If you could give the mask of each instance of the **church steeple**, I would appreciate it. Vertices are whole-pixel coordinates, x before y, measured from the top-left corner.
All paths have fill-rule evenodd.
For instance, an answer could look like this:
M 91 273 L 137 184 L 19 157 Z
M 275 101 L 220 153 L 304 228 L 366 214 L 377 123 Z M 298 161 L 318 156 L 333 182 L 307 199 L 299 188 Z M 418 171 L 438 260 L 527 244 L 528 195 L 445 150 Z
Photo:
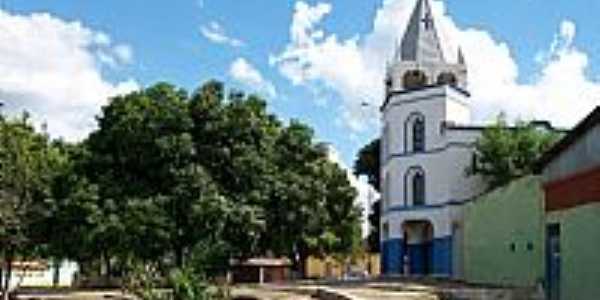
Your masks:
M 428 65 L 434 64 L 438 64 L 446 62 L 444 56 L 436 25 L 431 8 L 431 4 L 429 0 L 418 0 L 418 1 L 413 11 L 399 49 L 397 49 L 396 59 L 400 61 L 413 61 Z
M 429 87 L 446 85 L 463 90 L 467 90 L 467 67 L 463 53 L 460 49 L 450 57 L 445 56 L 444 50 L 449 50 L 442 43 L 440 32 L 440 27 L 433 16 L 431 0 L 417 0 L 400 45 L 396 45 L 396 52 L 391 62 L 387 67 L 387 72 L 385 83 L 387 94 L 400 90 L 415 90 Z

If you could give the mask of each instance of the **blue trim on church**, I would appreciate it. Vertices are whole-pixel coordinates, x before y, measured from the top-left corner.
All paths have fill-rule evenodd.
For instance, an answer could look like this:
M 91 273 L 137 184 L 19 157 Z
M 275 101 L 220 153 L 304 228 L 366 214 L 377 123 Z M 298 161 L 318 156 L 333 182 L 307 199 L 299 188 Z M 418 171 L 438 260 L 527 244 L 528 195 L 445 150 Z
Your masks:
M 433 267 L 433 273 L 436 274 L 443 275 L 452 276 L 453 260 L 453 237 L 448 235 L 448 237 L 440 238 L 433 240 L 433 251 L 432 255 Z
M 382 249 L 381 267 L 382 273 L 387 275 L 394 274 L 402 274 L 403 268 L 403 264 L 404 244 L 402 239 L 391 239 L 386 241 L 383 241 L 381 249 Z
M 433 209 L 439 208 L 443 208 L 447 206 L 458 206 L 463 205 L 474 200 L 475 198 L 460 200 L 451 200 L 443 203 L 437 204 L 415 205 L 408 206 L 404 205 L 392 206 L 386 209 L 384 213 L 385 214 L 392 212 L 396 212 L 415 211 Z
M 405 246 L 402 239 L 392 239 L 382 242 L 382 251 L 381 266 L 382 274 L 387 275 L 392 275 L 403 274 L 404 270 L 404 264 L 403 257 L 408 256 L 408 266 L 410 275 L 434 275 L 451 277 L 453 273 L 452 269 L 453 265 L 453 255 L 452 251 L 453 247 L 453 240 L 452 236 L 442 237 L 426 243 L 410 245 Z
M 423 155 L 436 154 L 453 148 L 472 149 L 476 146 L 475 143 L 457 142 L 450 142 L 445 145 L 441 147 L 433 148 L 418 152 L 414 152 L 392 153 L 389 154 L 384 158 L 386 162 L 392 159 L 403 158 L 418 156 Z
M 380 111 L 384 111 L 390 102 L 390 100 L 393 96 L 398 95 L 406 94 L 418 91 L 427 90 L 433 88 L 437 88 L 443 86 L 447 86 L 458 92 L 467 98 L 472 95 L 465 89 L 459 87 L 455 85 L 439 84 L 433 84 L 431 85 L 426 85 L 416 88 L 410 89 L 396 90 L 392 90 L 387 93 L 386 98 L 384 102 L 380 108 Z M 446 93 L 440 93 L 435 95 L 431 95 L 424 97 L 416 98 L 410 101 L 403 101 L 403 103 L 410 102 L 415 102 L 424 99 L 429 99 L 437 97 L 446 96 Z M 465 103 L 465 101 L 461 101 L 459 102 Z
M 424 275 L 431 274 L 433 270 L 433 261 L 432 259 L 434 250 L 432 241 L 427 243 L 417 244 L 407 246 L 407 251 L 409 262 L 409 270 L 411 275 Z

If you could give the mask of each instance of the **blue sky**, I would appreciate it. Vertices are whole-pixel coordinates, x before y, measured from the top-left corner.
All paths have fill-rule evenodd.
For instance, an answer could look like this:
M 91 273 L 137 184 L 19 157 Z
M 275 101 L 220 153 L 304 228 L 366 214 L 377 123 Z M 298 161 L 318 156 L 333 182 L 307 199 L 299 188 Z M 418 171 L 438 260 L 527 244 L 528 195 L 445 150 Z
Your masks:
M 168 81 L 191 90 L 212 77 L 224 81 L 232 87 L 251 89 L 268 97 L 271 110 L 285 119 L 296 118 L 313 126 L 319 139 L 333 144 L 347 165 L 351 163 L 358 148 L 377 135 L 377 108 L 380 103 L 383 66 L 393 48 L 393 40 L 402 34 L 402 25 L 415 0 L 339 0 L 335 1 L 227 0 L 128 1 L 4 0 L 4 14 L 0 15 L 0 30 L 23 28 L 18 32 L 31 38 L 0 33 L 0 73 L 56 78 L 57 83 L 46 89 L 45 80 L 19 90 L 19 79 L 0 79 L 0 99 L 7 103 L 7 111 L 32 110 L 37 119 L 47 121 L 52 134 L 78 138 L 84 136 L 104 100 L 100 97 L 149 85 L 159 81 Z M 545 118 L 563 126 L 570 126 L 600 102 L 600 19 L 594 15 L 600 10 L 600 2 L 593 0 L 529 0 L 525 1 L 449 0 L 443 2 L 434 1 L 440 24 L 447 25 L 450 44 L 463 44 L 472 78 L 474 122 L 485 122 L 502 110 L 515 118 Z M 290 36 L 291 27 L 296 28 L 305 35 Z M 71 94 L 83 99 L 81 104 L 68 98 Z M 64 96 L 48 95 L 49 88 Z M 74 92 L 73 85 L 87 89 Z M 372 105 L 365 108 L 360 104 L 366 101 Z M 27 46 L 37 41 L 37 47 Z

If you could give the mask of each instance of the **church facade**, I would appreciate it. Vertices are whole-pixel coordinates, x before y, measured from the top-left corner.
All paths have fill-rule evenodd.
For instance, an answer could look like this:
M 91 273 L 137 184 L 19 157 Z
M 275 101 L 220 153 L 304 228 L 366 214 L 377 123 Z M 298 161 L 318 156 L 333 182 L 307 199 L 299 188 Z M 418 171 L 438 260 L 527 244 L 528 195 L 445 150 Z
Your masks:
M 443 50 L 429 0 L 419 0 L 414 8 L 405 33 L 392 61 L 387 68 L 385 100 L 381 108 L 383 125 L 381 151 L 382 212 L 381 216 L 382 272 L 388 275 L 432 275 L 462 278 L 463 205 L 482 193 L 483 184 L 480 178 L 466 176 L 466 169 L 473 163 L 475 142 L 481 134 L 482 127 L 471 126 L 470 97 L 467 80 L 468 74 L 464 56 L 459 49 L 457 57 L 447 58 Z

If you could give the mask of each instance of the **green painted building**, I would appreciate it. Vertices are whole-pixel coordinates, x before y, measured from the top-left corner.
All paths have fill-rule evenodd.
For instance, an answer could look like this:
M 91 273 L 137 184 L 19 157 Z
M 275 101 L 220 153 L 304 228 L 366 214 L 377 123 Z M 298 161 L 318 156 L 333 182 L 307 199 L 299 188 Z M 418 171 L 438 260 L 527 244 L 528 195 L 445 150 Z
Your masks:
M 469 282 L 522 287 L 534 287 L 541 283 L 544 277 L 544 201 L 540 177 L 530 176 L 516 181 L 505 187 L 496 190 L 479 198 L 467 205 L 465 210 L 464 237 L 464 279 Z
M 523 178 L 483 196 L 468 204 L 464 213 L 464 237 L 461 241 L 464 246 L 464 279 L 469 282 L 522 287 L 533 287 L 543 284 L 547 300 L 584 300 L 600 298 L 600 107 L 598 107 L 540 159 L 538 166 L 539 175 Z
M 550 212 L 547 217 L 548 226 L 559 226 L 560 230 L 560 242 L 561 248 L 560 258 L 561 262 L 560 269 L 560 283 L 557 294 L 563 295 L 561 298 L 556 297 L 553 299 L 579 300 L 596 299 L 600 297 L 600 203 L 596 204 L 590 204 L 566 210 Z
M 542 175 L 546 214 L 545 232 L 546 238 L 546 272 L 547 300 L 584 300 L 600 298 L 600 107 L 598 107 L 566 136 L 542 157 L 539 167 Z

